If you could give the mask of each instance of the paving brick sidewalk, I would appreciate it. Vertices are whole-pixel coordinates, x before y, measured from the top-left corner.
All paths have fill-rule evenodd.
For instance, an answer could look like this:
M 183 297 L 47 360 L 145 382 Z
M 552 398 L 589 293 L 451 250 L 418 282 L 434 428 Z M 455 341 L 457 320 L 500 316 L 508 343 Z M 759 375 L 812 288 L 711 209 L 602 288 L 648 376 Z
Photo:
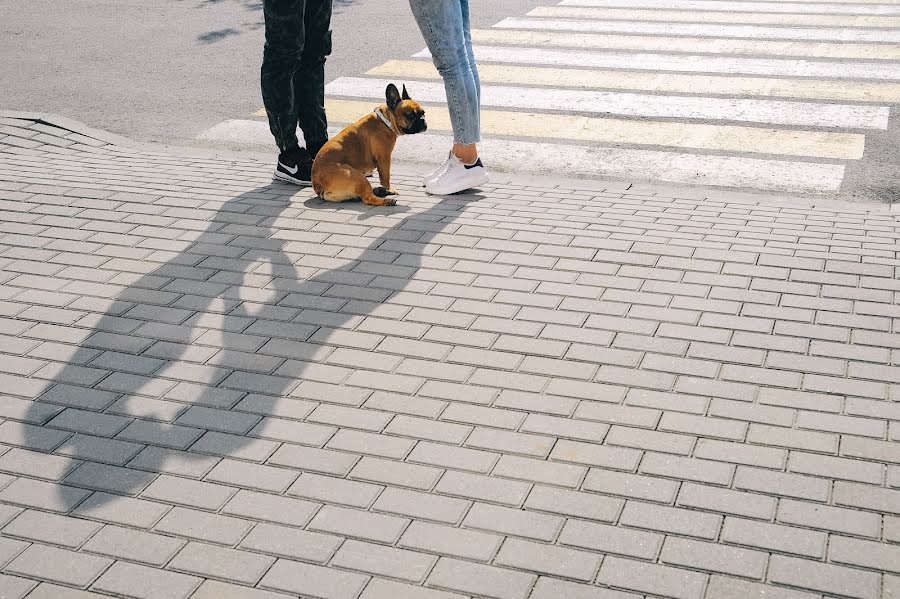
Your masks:
M 111 596 L 140 598 L 511 599 L 900 597 L 900 224 L 887 206 L 755 201 L 745 197 L 584 182 L 538 187 L 513 178 L 472 195 L 426 198 L 411 177 L 400 177 L 398 208 L 322 204 L 301 189 L 271 182 L 271 165 L 247 157 L 224 160 L 148 151 L 62 120 L 0 118 L 0 597 L 33 599 Z

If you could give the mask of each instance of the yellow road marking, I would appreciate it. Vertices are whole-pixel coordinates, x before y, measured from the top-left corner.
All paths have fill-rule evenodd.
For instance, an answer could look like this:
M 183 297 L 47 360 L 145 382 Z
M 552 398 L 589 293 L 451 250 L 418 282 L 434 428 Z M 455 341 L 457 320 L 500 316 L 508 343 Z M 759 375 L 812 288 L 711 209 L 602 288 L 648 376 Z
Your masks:
M 700 75 L 590 69 L 568 69 L 486 64 L 480 64 L 478 68 L 481 81 L 485 83 L 593 89 L 616 89 L 696 94 L 774 97 L 801 99 L 820 99 L 865 102 L 900 103 L 900 84 L 884 82 L 848 82 L 824 80 Z M 440 79 L 440 75 L 429 61 L 391 60 L 368 71 L 369 75 L 405 78 Z
M 652 21 L 674 22 L 750 24 L 761 25 L 827 26 L 835 27 L 870 27 L 885 28 L 900 27 L 900 17 L 883 16 L 834 15 L 766 13 L 744 13 L 701 11 L 614 9 L 582 7 L 550 6 L 535 8 L 528 13 L 529 16 L 544 17 L 583 18 L 607 20 Z
M 473 41 L 487 45 L 515 45 L 533 47 L 553 47 L 587 49 L 635 50 L 657 52 L 705 53 L 868 59 L 893 60 L 900 59 L 900 45 L 811 42 L 795 41 L 761 41 L 715 38 L 697 38 L 554 32 L 522 31 L 503 29 L 478 30 L 472 30 Z
M 859 134 L 774 129 L 739 126 L 583 117 L 572 115 L 489 110 L 481 110 L 481 129 L 486 134 L 538 139 L 560 139 L 609 144 L 631 144 L 771 154 L 836 159 L 861 159 L 864 151 L 864 136 Z M 329 119 L 335 122 L 352 122 L 372 110 L 372 101 L 340 100 L 326 100 L 326 108 Z M 426 117 L 430 130 L 451 130 L 449 115 L 445 107 L 428 106 Z

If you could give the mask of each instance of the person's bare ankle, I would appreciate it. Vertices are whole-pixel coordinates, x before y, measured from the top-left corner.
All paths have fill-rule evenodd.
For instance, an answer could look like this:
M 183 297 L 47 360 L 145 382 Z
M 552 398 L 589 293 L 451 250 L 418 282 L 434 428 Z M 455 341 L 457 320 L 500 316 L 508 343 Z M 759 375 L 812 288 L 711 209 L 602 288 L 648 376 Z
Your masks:
M 463 164 L 473 164 L 478 158 L 477 148 L 475 144 L 469 144 L 465 145 L 459 144 L 454 144 L 452 152 Z

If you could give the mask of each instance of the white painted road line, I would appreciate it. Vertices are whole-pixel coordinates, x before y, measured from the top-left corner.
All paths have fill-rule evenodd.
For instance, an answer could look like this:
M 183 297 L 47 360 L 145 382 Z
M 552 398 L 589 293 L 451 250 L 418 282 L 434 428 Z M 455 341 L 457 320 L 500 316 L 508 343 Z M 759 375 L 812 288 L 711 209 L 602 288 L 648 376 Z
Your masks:
M 849 42 L 881 42 L 896 43 L 900 42 L 900 30 L 866 30 L 862 29 L 811 27 L 806 28 L 784 27 L 766 27 L 751 25 L 718 25 L 687 23 L 659 23 L 635 21 L 617 21 L 507 18 L 498 23 L 493 27 L 502 28 L 611 33 L 666 35 L 705 37 L 725 37 L 755 39 L 788 39 Z
M 870 81 L 854 82 L 852 86 L 843 81 L 688 74 L 544 67 L 481 63 L 478 68 L 482 84 L 491 83 L 585 89 L 612 89 L 650 91 L 665 93 L 771 97 L 866 102 L 900 103 L 900 83 Z M 391 60 L 366 72 L 370 75 L 391 77 L 440 80 L 440 76 L 430 61 L 420 60 Z
M 667 181 L 672 183 L 761 189 L 785 193 L 831 193 L 839 190 L 844 172 L 844 165 L 684 153 L 634 149 L 624 149 L 518 141 L 514 143 L 496 139 L 485 139 L 479 145 L 481 154 L 486 158 L 488 168 L 508 172 L 541 172 L 564 176 L 595 178 L 609 177 Z M 401 137 L 395 148 L 392 161 L 437 163 L 444 157 L 452 141 L 449 136 L 428 134 Z M 229 120 L 215 126 L 201 134 L 200 139 L 219 142 L 237 142 L 269 147 L 273 144 L 267 122 L 246 120 Z
M 536 7 L 528 13 L 529 16 L 608 20 L 625 20 L 702 23 L 734 23 L 785 26 L 865 27 L 880 28 L 891 28 L 900 27 L 900 17 L 891 16 L 843 15 L 748 13 L 653 10 L 580 7 L 554 6 Z
M 482 46 L 475 46 L 475 56 L 478 61 L 501 63 L 527 64 L 664 71 L 765 75 L 775 76 L 856 79 L 875 79 L 900 80 L 900 63 L 849 63 L 784 59 L 729 57 L 718 57 L 698 55 L 674 55 L 643 53 L 612 53 L 559 49 Z M 426 48 L 413 56 L 426 59 L 431 55 Z
M 477 29 L 471 31 L 474 42 L 483 45 L 515 45 L 537 47 L 557 47 L 583 49 L 631 50 L 672 53 L 695 53 L 791 56 L 818 58 L 842 58 L 876 60 L 900 60 L 900 44 L 870 44 L 838 43 L 786 40 L 749 40 L 718 38 L 625 35 L 550 31 L 496 29 Z
M 900 15 L 900 6 L 887 4 L 855 5 L 819 3 L 771 2 L 703 0 L 641 0 L 639 8 L 646 9 L 689 10 L 706 11 L 783 13 L 869 15 Z M 563 6 L 620 8 L 635 8 L 635 3 L 630 0 L 562 0 L 558 5 Z
M 739 121 L 778 125 L 849 128 L 887 129 L 889 107 L 830 104 L 748 99 L 727 99 L 576 90 L 564 90 L 486 85 L 481 88 L 481 106 L 528 110 L 567 111 L 575 113 L 597 115 L 609 114 L 660 118 Z M 326 85 L 327 96 L 362 97 L 380 100 L 391 80 L 350 77 L 342 77 Z M 435 82 L 417 82 L 409 85 L 410 94 L 419 101 L 446 104 L 445 85 Z

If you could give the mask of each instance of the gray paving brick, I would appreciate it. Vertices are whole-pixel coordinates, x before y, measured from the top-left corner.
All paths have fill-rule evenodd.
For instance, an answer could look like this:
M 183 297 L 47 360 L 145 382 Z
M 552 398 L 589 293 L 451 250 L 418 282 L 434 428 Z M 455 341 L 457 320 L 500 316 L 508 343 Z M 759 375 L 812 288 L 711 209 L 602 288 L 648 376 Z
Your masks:
M 0 491 L 0 501 L 8 503 L 63 513 L 68 512 L 84 500 L 91 492 L 64 485 L 22 478 L 18 478 Z
M 509 456 L 503 455 L 492 471 L 492 475 L 566 487 L 577 488 L 581 483 L 587 471 L 585 467 L 557 463 L 516 456 Z
M 724 599 L 817 599 L 822 595 L 806 593 L 802 591 L 753 582 L 741 579 L 715 575 L 710 578 L 706 597 Z
M 407 487 L 426 491 L 432 489 L 444 471 L 441 469 L 365 456 L 354 466 L 348 477 L 378 483 Z
M 26 510 L 17 516 L 2 529 L 3 534 L 8 536 L 47 543 L 72 548 L 77 548 L 101 528 L 98 524 L 85 520 L 40 511 Z
M 729 547 L 714 543 L 710 543 L 673 537 L 667 537 L 660 556 L 660 562 L 699 570 L 717 572 L 756 579 L 762 579 L 765 573 L 768 555 L 763 552 L 734 547 Z
M 824 554 L 826 545 L 827 535 L 821 532 L 761 522 L 728 517 L 722 530 L 722 540 L 728 543 L 761 548 L 775 551 L 822 558 Z
M 751 518 L 770 520 L 775 513 L 776 499 L 772 497 L 690 483 L 686 482 L 682 485 L 675 505 L 709 511 L 739 515 Z
M 410 416 L 396 416 L 384 431 L 389 434 L 441 442 L 457 444 L 462 443 L 472 430 L 471 426 L 447 422 L 440 422 L 425 418 L 417 418 Z
M 836 481 L 834 484 L 833 501 L 835 505 L 879 511 L 887 513 L 900 514 L 900 490 L 896 490 L 881 488 L 875 486 Z M 0 493 L 0 499 L 2 499 L 2 493 Z
M 131 527 L 144 528 L 150 528 L 171 508 L 167 505 L 161 504 L 148 501 L 99 492 L 95 492 L 72 512 L 73 515 Z
M 673 503 L 678 489 L 678 483 L 665 479 L 599 469 L 591 469 L 584 480 L 583 486 L 584 490 L 665 503 Z
M 836 434 L 811 431 L 804 431 L 758 424 L 751 424 L 748 430 L 747 442 L 780 447 L 793 448 L 824 453 L 836 453 L 838 449 L 839 436 Z
M 327 448 L 350 452 L 359 453 L 395 459 L 402 459 L 406 457 L 416 444 L 414 441 L 383 434 L 378 434 L 351 430 L 341 429 L 327 442 Z
M 638 595 L 577 583 L 541 576 L 533 589 L 530 599 L 553 599 L 564 596 L 568 599 L 637 599 Z
M 284 444 L 268 459 L 268 463 L 300 470 L 326 473 L 341 476 L 346 475 L 358 460 L 359 456 L 342 452 Z
M 840 536 L 832 535 L 829 541 L 828 553 L 831 562 L 863 567 L 880 571 L 897 573 L 900 569 L 900 547 L 884 544 L 879 542 L 863 540 Z
M 608 586 L 681 599 L 700 599 L 703 595 L 708 577 L 707 575 L 682 569 L 619 558 L 610 556 L 605 558 L 597 581 Z
M 80 464 L 80 461 L 68 458 L 55 456 L 43 453 L 14 448 L 4 453 L 0 458 L 0 471 L 40 478 L 55 481 L 60 480 Z
M 535 575 L 502 568 L 472 563 L 446 557 L 442 557 L 432 571 L 427 581 L 429 585 L 454 591 L 498 599 L 526 599 L 537 578 Z
M 463 472 L 447 471 L 441 478 L 434 490 L 435 492 L 447 495 L 503 504 L 517 507 L 522 505 L 531 488 L 529 483 L 501 479 Z
M 395 543 L 409 523 L 410 519 L 327 505 L 318 512 L 308 527 L 311 530 L 359 538 L 372 541 L 391 544 Z
M 108 559 L 37 544 L 33 544 L 6 566 L 5 572 L 81 588 L 85 588 L 99 576 L 113 561 Z
M 497 451 L 503 453 L 509 453 L 529 455 L 539 457 L 547 456 L 553 445 L 554 438 L 548 436 L 511 432 L 498 429 L 476 428 L 468 437 L 464 443 L 468 447 Z
M 371 505 L 383 490 L 381 486 L 362 482 L 352 481 L 309 473 L 303 473 L 287 492 L 288 494 L 328 503 L 336 503 L 361 508 L 365 508 Z
M 404 489 L 389 487 L 382 492 L 372 507 L 372 510 L 420 519 L 431 520 L 453 524 L 459 523 L 469 508 L 470 502 L 464 500 L 425 493 Z
M 317 503 L 246 490 L 241 490 L 221 509 L 222 513 L 247 518 L 296 526 L 305 526 L 321 506 Z
M 359 599 L 464 599 L 461 595 L 398 582 L 381 579 L 373 579 L 366 587 Z
M 671 393 L 645 389 L 629 388 L 626 397 L 626 403 L 631 406 L 640 406 L 675 412 L 684 412 L 702 415 L 707 413 L 710 401 L 708 398 L 680 393 Z
M 684 480 L 688 480 L 726 486 L 730 485 L 734 471 L 734 467 L 722 463 L 670 455 L 653 453 L 648 452 L 644 455 L 639 469 L 641 473 Z
M 356 541 L 350 540 L 343 544 L 334 557 L 332 564 L 338 567 L 415 582 L 421 582 L 427 575 L 438 558 L 422 553 Z
M 597 552 L 615 554 L 653 561 L 658 555 L 664 537 L 660 534 L 629 529 L 607 525 L 570 519 L 565 524 L 559 538 L 559 544 L 586 549 Z
M 620 524 L 641 528 L 709 539 L 717 538 L 723 517 L 718 515 L 633 501 L 627 501 L 624 509 L 620 518 Z
M 563 523 L 563 519 L 559 517 L 516 509 L 480 503 L 475 503 L 469 511 L 463 522 L 463 526 L 500 534 L 519 536 L 551 542 L 555 539 Z
M 802 499 L 809 499 L 823 502 L 827 501 L 831 486 L 830 481 L 812 477 L 739 466 L 736 472 L 734 480 L 734 488 Z
M 143 497 L 160 501 L 210 510 L 219 510 L 237 490 L 233 488 L 220 485 L 165 475 L 161 475 L 142 492 Z
M 286 469 L 248 463 L 242 461 L 225 459 L 221 461 L 206 475 L 205 480 L 236 486 L 245 487 L 279 493 L 284 492 L 294 481 L 297 477 L 297 473 Z
M 132 460 L 128 463 L 128 467 L 155 472 L 161 472 L 198 479 L 203 477 L 219 462 L 218 458 L 203 456 L 185 452 L 156 447 L 146 447 Z
M 126 396 L 117 400 L 107 408 L 107 412 L 152 420 L 167 422 L 173 421 L 188 408 L 180 403 L 134 396 Z M 143 429 L 139 428 L 138 434 L 147 434 Z
M 878 440 L 873 440 L 845 435 L 841 437 L 840 451 L 840 455 L 869 460 L 900 464 L 900 446 L 890 441 L 886 442 Z M 853 464 L 861 464 L 860 460 L 853 460 Z M 870 467 L 874 464 L 865 464 Z
M 879 485 L 884 480 L 884 466 L 877 464 L 842 458 L 792 451 L 788 463 L 788 471 L 837 479 L 848 480 Z
M 326 599 L 353 599 L 359 594 L 369 577 L 348 573 L 344 573 L 337 571 L 286 560 L 279 560 L 267 573 L 259 585 L 266 588 L 296 593 L 308 594 Z
M 46 453 L 50 452 L 70 437 L 71 433 L 45 428 L 38 426 L 8 420 L 0 424 L 0 443 L 22 447 Z
M 248 434 L 251 436 L 291 442 L 301 442 L 305 445 L 322 446 L 333 436 L 336 430 L 334 427 L 311 424 L 284 419 L 266 417 Z
M 623 500 L 598 495 L 542 486 L 535 486 L 529 494 L 524 506 L 526 510 L 533 510 L 585 519 L 612 522 L 616 520 L 624 504 Z
M 8 538 L 0 538 L 0 567 L 4 566 L 24 550 L 31 545 L 29 542 Z M 7 521 L 22 510 L 15 508 L 9 508 L 6 506 L 4 512 L 10 512 L 4 514 L 3 522 Z
M 520 539 L 509 538 L 504 543 L 495 559 L 496 564 L 568 578 L 585 581 L 593 580 L 599 567 L 601 558 L 595 554 L 578 550 L 562 548 Z
M 135 420 L 118 434 L 116 438 L 123 440 L 178 449 L 186 449 L 204 432 L 198 429 L 143 420 Z
M 86 462 L 76 469 L 63 480 L 73 486 L 83 487 L 96 490 L 113 492 L 126 495 L 137 495 L 157 478 L 155 474 L 127 468 L 92 462 Z
M 636 470 L 643 454 L 637 450 L 564 440 L 560 439 L 554 446 L 550 456 L 551 460 L 571 462 L 604 468 L 631 471 Z
M 232 546 L 242 538 L 252 526 L 252 523 L 242 519 L 178 507 L 171 509 L 155 526 L 154 530 L 165 533 L 208 542 Z
M 22 599 L 39 584 L 34 581 L 22 578 L 0 574 L 0 588 L 2 588 L 4 593 L 4 599 Z M 30 595 L 38 598 L 42 597 L 47 598 L 52 596 L 47 595 L 45 591 L 36 591 Z M 66 599 L 65 595 L 54 595 L 62 599 Z M 58 587 L 63 594 L 67 591 L 64 588 Z
M 880 575 L 873 572 L 868 572 L 836 565 L 777 555 L 773 555 L 771 561 L 767 578 L 772 582 L 818 591 L 862 599 L 876 599 L 879 595 Z
M 192 542 L 182 549 L 172 560 L 167 567 L 170 569 L 206 577 L 223 578 L 246 584 L 254 585 L 263 575 L 275 561 L 275 558 L 238 550 Z
M 782 449 L 747 444 L 705 439 L 699 439 L 694 454 L 697 458 L 776 469 L 783 469 L 786 463 L 788 452 Z
M 687 455 L 691 453 L 696 439 L 691 436 L 665 432 L 624 427 L 615 425 L 611 427 L 605 440 L 606 444 L 660 452 Z
M 185 541 L 169 537 L 110 525 L 104 527 L 85 544 L 81 551 L 162 567 L 184 546 Z
M 200 586 L 197 590 L 191 597 L 193 599 L 285 599 L 285 595 L 278 593 L 260 590 L 238 585 L 207 579 Z
M 483 473 L 489 472 L 497 461 L 499 456 L 495 453 L 477 450 L 421 441 L 414 448 L 407 458 L 408 461 L 446 468 L 451 468 Z
M 202 580 L 196 577 L 139 565 L 122 562 L 117 562 L 99 578 L 92 588 L 99 591 L 136 599 L 183 599 L 189 596 Z
M 256 525 L 247 536 L 240 542 L 240 548 L 250 551 L 267 553 L 277 556 L 323 564 L 329 561 L 343 541 L 340 537 L 264 523 Z

